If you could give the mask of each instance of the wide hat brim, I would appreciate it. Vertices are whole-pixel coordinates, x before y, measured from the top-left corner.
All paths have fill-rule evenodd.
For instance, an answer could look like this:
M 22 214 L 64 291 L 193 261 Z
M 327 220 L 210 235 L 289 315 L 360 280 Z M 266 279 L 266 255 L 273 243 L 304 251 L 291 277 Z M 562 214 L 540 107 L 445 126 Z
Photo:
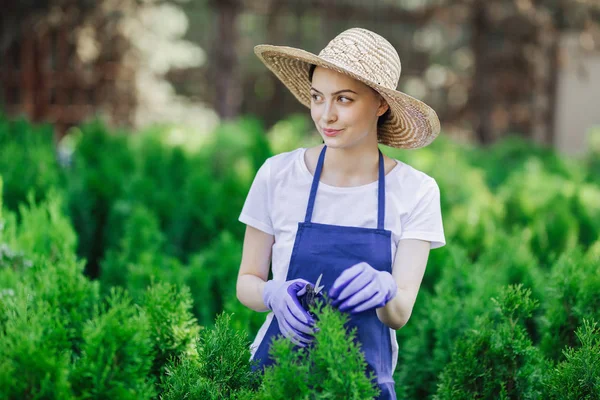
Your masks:
M 369 86 L 379 93 L 388 102 L 390 109 L 389 117 L 378 129 L 378 141 L 382 144 L 397 148 L 413 149 L 428 146 L 440 133 L 440 124 L 438 116 L 430 106 L 398 90 L 390 89 L 304 50 L 287 46 L 257 45 L 254 49 L 255 55 L 265 64 L 302 104 L 309 108 L 311 104 L 309 70 L 311 65 L 325 67 L 350 76 Z

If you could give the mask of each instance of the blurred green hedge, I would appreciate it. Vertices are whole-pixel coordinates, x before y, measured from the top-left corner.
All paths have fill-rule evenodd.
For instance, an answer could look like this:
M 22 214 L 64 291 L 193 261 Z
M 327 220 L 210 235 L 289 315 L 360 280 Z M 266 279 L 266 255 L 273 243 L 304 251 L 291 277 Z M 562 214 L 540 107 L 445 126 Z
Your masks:
M 0 353 L 0 398 L 157 398 L 161 393 L 175 399 L 186 393 L 200 399 L 206 391 L 219 394 L 216 398 L 252 398 L 266 392 L 249 372 L 247 361 L 224 387 L 197 362 L 212 335 L 233 344 L 222 356 L 234 363 L 248 349 L 243 337 L 253 337 L 266 317 L 241 305 L 234 294 L 245 226 L 236 220 L 255 173 L 266 158 L 274 154 L 320 143 L 308 134 L 310 126 L 305 117 L 289 117 L 266 133 L 259 120 L 247 118 L 227 124 L 186 146 L 170 139 L 179 128 L 159 127 L 132 134 L 111 131 L 97 121 L 75 128 L 65 141 L 55 146 L 51 127 L 0 117 Z M 433 176 L 440 186 L 447 246 L 431 253 L 422 286 L 409 323 L 397 333 L 400 350 L 395 376 L 398 398 L 600 398 L 600 343 L 597 324 L 600 320 L 600 179 L 597 174 L 599 154 L 594 152 L 577 162 L 513 136 L 485 149 L 456 143 L 441 135 L 431 146 L 414 151 L 382 147 L 383 152 Z M 232 317 L 214 322 L 219 314 L 225 312 Z M 221 345 L 210 356 L 226 350 Z

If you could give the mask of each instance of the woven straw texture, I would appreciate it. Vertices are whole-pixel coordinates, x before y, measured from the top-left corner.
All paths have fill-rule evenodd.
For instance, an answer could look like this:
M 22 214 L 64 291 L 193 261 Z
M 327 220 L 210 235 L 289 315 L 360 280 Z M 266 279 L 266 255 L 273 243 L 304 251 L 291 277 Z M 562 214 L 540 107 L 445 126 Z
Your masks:
M 331 69 L 350 76 L 364 83 L 380 93 L 388 103 L 391 109 L 388 120 L 378 129 L 378 141 L 383 144 L 398 148 L 408 148 L 412 149 L 428 146 L 440 133 L 440 123 L 437 115 L 433 109 L 424 103 L 400 91 L 396 90 L 401 72 L 401 63 L 397 52 L 387 40 L 374 32 L 361 28 L 351 28 L 341 33 L 329 42 L 318 56 L 304 50 L 285 46 L 257 45 L 253 50 L 258 57 L 294 95 L 301 103 L 310 108 L 311 103 L 309 73 L 310 66 L 315 65 Z

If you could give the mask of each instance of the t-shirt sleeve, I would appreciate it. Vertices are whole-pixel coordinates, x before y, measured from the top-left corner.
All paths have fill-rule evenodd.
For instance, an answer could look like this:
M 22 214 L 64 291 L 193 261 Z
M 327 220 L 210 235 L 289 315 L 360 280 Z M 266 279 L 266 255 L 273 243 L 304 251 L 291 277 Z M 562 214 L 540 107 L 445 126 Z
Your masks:
M 274 234 L 270 213 L 271 208 L 270 183 L 271 170 L 270 165 L 270 159 L 267 159 L 257 172 L 247 196 L 238 220 L 248 225 L 272 235 Z
M 398 240 L 407 239 L 417 239 L 431 241 L 431 249 L 439 248 L 446 244 L 442 219 L 440 199 L 440 192 L 438 184 L 433 178 L 429 178 L 421 184 L 417 198 L 416 205 L 404 223 L 401 236 Z

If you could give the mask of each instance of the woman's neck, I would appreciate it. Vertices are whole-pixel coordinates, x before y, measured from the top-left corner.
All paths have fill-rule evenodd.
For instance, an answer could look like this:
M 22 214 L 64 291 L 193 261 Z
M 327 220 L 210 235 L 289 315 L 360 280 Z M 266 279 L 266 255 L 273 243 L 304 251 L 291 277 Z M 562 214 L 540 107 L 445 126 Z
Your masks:
M 321 178 L 322 181 L 333 186 L 358 186 L 370 183 L 377 180 L 378 176 L 379 152 L 377 145 L 373 146 L 358 146 L 346 148 L 327 148 Z

